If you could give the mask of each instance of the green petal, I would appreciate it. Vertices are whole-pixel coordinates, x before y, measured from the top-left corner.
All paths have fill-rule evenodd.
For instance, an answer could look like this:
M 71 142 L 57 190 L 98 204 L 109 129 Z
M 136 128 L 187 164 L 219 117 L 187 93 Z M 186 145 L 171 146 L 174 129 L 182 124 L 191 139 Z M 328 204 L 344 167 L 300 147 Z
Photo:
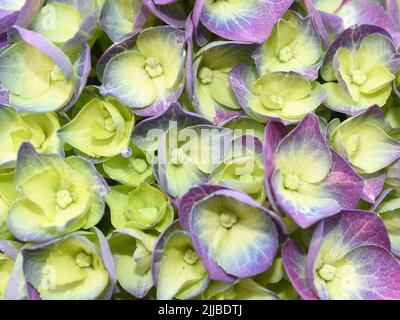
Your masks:
M 42 35 L 51 41 L 58 44 L 64 43 L 75 36 L 75 35 L 79 30 L 81 22 L 81 17 L 79 12 L 73 6 L 60 2 L 52 2 L 42 7 L 35 17 L 30 27 L 34 31 Z
M 236 97 L 230 85 L 229 78 L 229 74 L 225 72 L 221 71 L 213 71 L 213 80 L 209 87 L 210 88 L 210 92 L 212 96 L 217 102 L 226 107 L 233 109 L 241 109 Z
M 395 78 L 395 77 L 388 69 L 381 65 L 377 65 L 373 67 L 372 67 L 369 72 L 367 78 L 368 76 L 368 79 L 363 85 L 360 89 L 360 91 L 366 94 L 372 94 L 377 92 L 378 91 L 391 84 Z
M 53 81 L 50 86 L 48 90 L 44 92 L 39 96 L 33 97 L 28 99 L 22 98 L 18 95 L 10 93 L 10 105 L 14 107 L 18 111 L 25 111 L 29 110 L 30 112 L 41 113 L 49 112 L 61 109 L 63 107 L 68 103 L 73 95 L 74 88 L 72 81 L 68 82 L 64 81 Z
M 277 28 L 276 32 L 277 34 L 276 45 L 275 53 L 277 54 L 279 49 L 283 48 L 289 45 L 297 38 L 298 34 L 298 30 L 297 26 L 293 22 L 286 20 L 283 18 L 279 20 L 279 21 L 276 28 Z
M 272 73 L 274 74 L 265 75 L 258 79 L 254 85 L 254 89 L 255 93 L 264 93 L 270 96 L 273 95 L 277 95 L 281 97 L 285 100 L 299 100 L 304 98 L 311 94 L 311 85 L 309 81 L 301 76 L 297 75 L 288 74 L 282 73 Z
M 119 185 L 121 186 L 115 186 L 110 188 L 110 192 L 104 197 L 105 201 L 110 208 L 111 218 L 111 223 L 116 229 L 120 229 L 126 227 L 127 219 L 124 213 L 129 202 L 129 192 L 133 190 L 133 188 L 126 186 Z
M 107 175 L 112 179 L 121 183 L 129 186 L 136 187 L 143 182 L 152 183 L 154 180 L 153 170 L 151 165 L 149 164 L 143 151 L 131 143 L 130 147 L 132 150 L 132 155 L 128 158 L 121 155 L 116 156 L 109 160 L 103 163 L 103 168 Z
M 319 83 L 315 82 L 313 85 L 313 90 L 309 97 L 299 100 L 295 100 L 287 101 L 284 106 L 282 110 L 281 117 L 286 118 L 300 120 L 308 113 L 315 111 L 319 106 L 321 102 L 321 97 L 325 96 L 325 91 L 323 87 Z
M 160 263 L 160 271 L 158 276 L 157 297 L 160 300 L 168 300 L 175 297 L 183 299 L 184 297 L 183 293 L 192 287 L 202 282 L 207 276 L 206 271 L 200 260 L 193 264 L 188 264 L 184 259 L 185 252 L 189 249 L 193 250 L 191 245 L 191 241 L 187 235 L 178 233 L 170 239 L 164 248 L 164 253 Z
M 388 135 L 380 128 L 372 124 L 366 123 L 357 127 L 357 129 L 351 134 L 343 137 L 343 142 L 345 147 L 348 151 L 351 163 L 364 173 L 370 174 L 378 171 L 387 166 L 394 161 L 393 152 L 399 149 L 399 143 Z

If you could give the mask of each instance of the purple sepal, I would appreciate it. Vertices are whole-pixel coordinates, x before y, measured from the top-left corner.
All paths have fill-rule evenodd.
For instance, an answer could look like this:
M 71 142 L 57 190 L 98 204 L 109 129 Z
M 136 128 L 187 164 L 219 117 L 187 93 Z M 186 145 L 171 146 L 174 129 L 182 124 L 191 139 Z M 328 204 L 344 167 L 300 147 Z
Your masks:
M 224 18 L 212 12 L 208 12 L 203 0 L 198 1 L 196 11 L 201 12 L 200 16 L 200 20 L 205 27 L 217 35 L 223 38 L 236 41 L 242 41 L 254 43 L 260 43 L 266 40 L 272 31 L 273 27 L 277 22 L 287 11 L 293 2 L 293 0 L 283 0 L 279 1 L 263 0 L 250 3 L 245 13 L 241 16 L 241 12 L 234 12 L 231 19 L 227 18 L 223 21 L 220 20 Z M 252 8 L 250 4 L 254 4 Z
M 276 203 L 276 198 L 273 190 L 271 181 L 272 175 L 275 170 L 275 159 L 274 155 L 277 147 L 281 141 L 287 134 L 288 130 L 282 123 L 270 121 L 267 124 L 265 128 L 264 158 L 265 170 L 265 183 L 267 196 L 270 203 L 275 212 L 283 215 Z
M 307 257 L 303 249 L 296 241 L 292 240 L 288 240 L 283 246 L 282 251 L 282 258 L 285 271 L 295 289 L 302 299 L 307 300 L 319 300 L 318 296 L 316 296 L 311 288 L 308 283 L 306 269 L 306 261 Z
M 82 51 L 80 55 L 74 65 L 74 69 L 76 70 L 76 77 L 74 85 L 74 92 L 72 97 L 70 101 L 64 109 L 60 112 L 66 112 L 75 105 L 83 91 L 86 85 L 88 77 L 90 73 L 91 69 L 91 60 L 90 49 L 89 45 L 85 42 L 82 47 Z
M 367 202 L 371 204 L 372 204 L 376 201 L 376 197 L 382 192 L 384 186 L 385 180 L 385 174 L 383 170 L 382 170 L 378 172 L 377 173 L 365 176 L 363 176 L 364 182 L 364 186 L 362 192 L 362 199 Z

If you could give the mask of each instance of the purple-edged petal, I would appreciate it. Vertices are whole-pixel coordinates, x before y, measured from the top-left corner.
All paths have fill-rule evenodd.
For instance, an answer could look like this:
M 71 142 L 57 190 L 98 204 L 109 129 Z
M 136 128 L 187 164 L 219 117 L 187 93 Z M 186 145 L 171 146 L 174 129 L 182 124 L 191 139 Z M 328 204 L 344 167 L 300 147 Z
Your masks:
M 220 123 L 228 120 L 243 113 L 230 85 L 229 76 L 229 72 L 238 64 L 251 64 L 251 54 L 255 47 L 244 42 L 224 41 L 215 41 L 210 43 L 198 51 L 195 56 L 193 66 L 189 66 L 187 71 L 188 80 L 192 81 L 193 92 L 190 98 L 196 111 L 215 123 Z
M 252 90 L 253 86 L 256 81 L 258 77 L 255 67 L 240 64 L 231 70 L 230 75 L 230 82 L 232 89 L 236 96 L 238 100 L 240 105 L 247 114 L 259 122 L 266 122 L 265 118 L 253 112 L 250 108 L 249 102 L 256 98 Z
M 335 214 L 342 209 L 353 209 L 359 201 L 363 184 L 362 180 L 349 164 L 333 151 L 330 151 L 321 132 L 318 117 L 309 114 L 296 128 L 283 139 L 276 150 L 275 163 L 276 168 L 271 178 L 273 193 L 280 208 L 287 212 L 299 226 L 306 228 L 320 220 Z
M 206 0 L 203 5 L 200 18 L 201 22 L 212 32 L 224 38 L 233 40 L 260 43 L 266 39 L 270 34 L 275 24 L 291 5 L 293 0 L 272 1 L 270 0 L 255 0 L 236 2 L 232 3 Z
M 75 105 L 83 91 L 86 85 L 89 74 L 91 70 L 91 63 L 90 48 L 88 44 L 84 42 L 82 51 L 80 55 L 74 65 L 75 73 L 75 77 L 74 92 L 72 97 L 70 101 L 67 106 L 63 109 L 63 113 L 64 112 L 68 111 L 71 107 Z
M 171 103 L 176 101 L 183 91 L 184 83 L 184 76 L 183 71 L 185 60 L 186 35 L 183 31 L 167 26 L 158 26 L 145 29 L 138 34 L 130 37 L 110 48 L 99 61 L 98 70 L 103 83 L 100 90 L 103 95 L 111 95 L 133 109 L 136 114 L 143 116 L 156 116 L 166 110 Z
M 62 51 L 47 40 L 42 36 L 36 33 L 20 27 L 15 26 L 10 30 L 9 37 L 15 42 L 21 40 L 45 53 L 48 56 L 54 61 L 65 76 L 67 80 L 71 79 L 73 75 L 73 67 L 71 62 L 68 58 Z
M 319 119 L 315 114 L 308 114 L 299 124 L 299 125 L 284 138 L 278 146 L 276 151 L 275 158 L 276 167 L 282 174 L 286 176 L 290 175 L 295 176 L 302 181 L 310 183 L 318 183 L 324 180 L 328 174 L 330 170 L 332 162 L 330 150 L 321 131 Z
M 278 233 L 274 222 L 271 218 L 270 213 L 248 196 L 240 192 L 228 190 L 218 191 L 196 203 L 191 211 L 191 215 L 189 219 L 190 231 L 194 247 L 205 264 L 211 279 L 220 280 L 219 274 L 214 274 L 215 269 L 221 269 L 226 273 L 234 277 L 245 278 L 264 272 L 270 267 L 275 256 L 278 244 Z M 273 219 L 280 220 L 275 215 Z
M 95 227 L 92 232 L 77 232 L 49 241 L 29 246 L 25 246 L 21 251 L 23 258 L 23 269 L 26 280 L 41 297 L 43 299 L 109 299 L 115 285 L 114 265 L 108 245 L 103 235 Z M 82 270 L 76 262 L 82 263 L 74 254 L 78 254 L 83 248 L 88 251 L 93 255 L 92 259 L 98 259 L 96 265 Z M 63 286 L 64 284 L 68 285 L 69 290 L 60 290 L 60 285 Z M 60 250 L 55 250 L 58 246 L 63 246 Z M 76 276 L 80 281 L 73 282 Z M 67 265 L 59 262 L 64 261 Z M 33 291 L 30 292 L 37 296 Z
M 362 199 L 372 204 L 375 203 L 376 198 L 379 196 L 383 189 L 386 177 L 384 172 L 382 171 L 381 171 L 374 174 L 363 176 L 364 180 L 364 185 L 362 193 Z
M 282 139 L 287 135 L 288 131 L 286 127 L 283 124 L 276 122 L 271 121 L 266 124 L 265 130 L 264 157 L 265 167 L 265 182 L 268 199 L 271 205 L 275 212 L 280 213 L 279 207 L 277 206 L 273 189 L 271 183 L 271 179 L 272 175 L 275 170 L 275 151 Z
M 298 293 L 304 300 L 318 300 L 319 298 L 314 293 L 312 289 L 308 284 L 306 270 L 306 261 L 307 257 L 303 249 L 296 241 L 292 240 L 288 240 L 284 245 L 282 249 L 282 258 L 284 267 L 287 274 L 291 282 Z
M 268 39 L 255 50 L 252 56 L 254 60 L 259 74 L 264 75 L 273 72 L 296 72 L 311 81 L 318 79 L 318 71 L 321 66 L 323 59 L 323 45 L 312 15 L 303 18 L 303 17 L 295 11 L 289 11 L 278 23 L 275 27 L 274 31 Z
M 390 34 L 384 29 L 380 27 L 371 25 L 363 24 L 365 25 L 355 26 L 345 30 L 334 40 L 326 52 L 321 70 L 321 74 L 322 78 L 326 81 L 332 81 L 336 80 L 333 63 L 334 57 L 338 49 L 342 47 L 347 48 L 357 48 L 360 44 L 363 39 L 369 35 L 376 34 L 386 37 L 390 42 L 392 38 Z M 395 49 L 393 45 L 392 59 L 386 59 L 387 65 L 389 69 L 395 72 L 398 68 L 399 64 L 399 57 L 395 53 Z
M 188 13 L 185 10 L 184 4 L 185 0 L 163 0 L 165 1 L 159 0 L 144 0 L 143 2 L 146 6 L 150 12 L 151 12 L 157 17 L 166 23 L 174 27 L 179 28 L 184 28 Z
M 200 261 L 192 246 L 189 234 L 183 230 L 178 221 L 175 221 L 161 234 L 156 242 L 152 258 L 152 268 L 153 280 L 157 287 L 157 298 L 161 300 L 169 300 L 174 298 L 181 299 L 190 299 L 199 295 L 206 289 L 209 283 L 209 279 L 206 271 L 203 265 L 204 261 Z
M 382 220 L 379 216 L 372 212 L 356 210 L 347 210 L 341 212 L 335 216 L 325 220 L 320 223 L 315 230 L 310 246 L 309 253 L 307 259 L 307 275 L 309 283 L 321 299 L 347 299 L 353 295 L 356 299 L 358 289 L 365 284 L 354 278 L 354 268 L 359 267 L 348 257 L 353 255 L 358 249 L 367 246 L 373 246 L 386 251 L 390 257 L 390 241 L 384 224 Z M 381 261 L 375 261 L 378 269 Z M 344 282 L 341 280 L 345 278 Z

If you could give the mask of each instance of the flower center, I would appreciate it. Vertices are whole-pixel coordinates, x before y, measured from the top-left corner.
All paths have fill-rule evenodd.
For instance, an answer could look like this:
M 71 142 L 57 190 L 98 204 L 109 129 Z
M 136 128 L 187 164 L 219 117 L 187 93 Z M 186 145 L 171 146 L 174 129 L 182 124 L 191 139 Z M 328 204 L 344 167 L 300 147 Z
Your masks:
M 150 57 L 146 59 L 145 64 L 145 69 L 148 74 L 151 78 L 155 78 L 161 76 L 163 73 L 163 68 L 159 61 L 155 58 L 154 57 Z
M 299 189 L 300 181 L 298 177 L 294 175 L 289 175 L 285 177 L 285 179 L 284 184 L 286 189 L 293 191 L 297 191 Z
M 61 190 L 57 192 L 56 197 L 56 202 L 57 206 L 63 209 L 65 209 L 73 202 L 73 198 L 71 194 L 68 190 Z
M 273 94 L 268 98 L 276 105 L 274 106 L 270 106 L 269 104 L 268 108 L 271 108 L 279 110 L 283 108 L 284 103 L 284 99 L 281 96 Z
M 278 57 L 281 62 L 288 62 L 293 56 L 291 48 L 287 46 L 287 47 L 282 48 L 279 52 Z
M 361 86 L 366 82 L 367 78 L 366 74 L 363 71 L 359 70 L 355 70 L 352 74 L 352 82 L 357 85 L 360 86 Z
M 172 165 L 178 166 L 182 165 L 186 163 L 188 159 L 188 157 L 184 151 L 180 148 L 176 148 L 178 149 L 175 149 L 171 152 L 170 161 Z
M 332 281 L 335 277 L 336 272 L 336 268 L 333 266 L 329 264 L 324 264 L 320 270 L 318 272 L 319 276 L 326 281 Z
M 184 260 L 187 264 L 192 265 L 196 263 L 199 259 L 198 255 L 196 253 L 193 249 L 189 248 L 184 253 Z
M 199 78 L 202 84 L 206 85 L 211 83 L 213 79 L 213 71 L 210 69 L 206 67 L 204 67 L 200 70 L 199 74 Z
M 107 131 L 111 132 L 115 132 L 116 128 L 115 124 L 112 118 L 110 117 L 109 117 L 104 120 L 104 127 Z
M 236 215 L 231 212 L 224 212 L 219 216 L 220 223 L 224 228 L 229 229 L 233 227 L 237 222 L 238 220 Z
M 86 268 L 91 266 L 92 264 L 92 257 L 84 252 L 81 252 L 77 254 L 75 258 L 75 263 L 81 268 Z
M 132 166 L 135 171 L 139 173 L 142 173 L 146 171 L 148 167 L 148 166 L 147 162 L 143 159 L 137 158 L 132 161 Z

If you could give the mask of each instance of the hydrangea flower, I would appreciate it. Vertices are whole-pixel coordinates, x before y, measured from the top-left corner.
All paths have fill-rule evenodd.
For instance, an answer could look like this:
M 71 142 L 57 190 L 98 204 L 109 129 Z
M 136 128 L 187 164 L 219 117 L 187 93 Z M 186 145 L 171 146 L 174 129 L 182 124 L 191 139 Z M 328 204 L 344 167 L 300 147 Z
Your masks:
M 72 61 L 58 48 L 39 34 L 19 27 L 14 27 L 9 31 L 9 36 L 12 42 L 0 52 L 0 62 L 1 66 L 0 73 L 1 97 L 0 101 L 3 105 L 13 107 L 17 112 L 45 113 L 70 108 L 76 101 L 83 89 L 90 70 L 90 51 L 88 46 L 84 43 L 82 51 L 76 61 Z
M 313 235 L 308 253 L 304 252 L 303 248 L 295 241 L 291 240 L 285 243 L 283 250 L 283 260 L 286 272 L 300 295 L 304 299 L 341 300 L 358 299 L 362 300 L 389 299 L 399 299 L 400 293 L 399 279 L 400 275 L 400 266 L 390 252 L 390 242 L 382 220 L 374 212 L 360 211 L 342 211 L 337 215 L 322 221 L 317 226 Z
M 326 106 L 333 110 L 348 114 L 355 114 L 364 110 L 373 105 L 383 106 L 387 101 L 392 91 L 393 81 L 400 65 L 400 56 L 398 54 L 389 34 L 384 30 L 378 27 L 366 25 L 351 28 L 346 30 L 331 44 L 325 57 L 321 73 L 322 77 L 327 83 L 323 85 L 328 94 Z
M 270 119 L 280 121 L 285 124 L 292 124 L 298 122 L 303 119 L 306 114 L 314 111 L 326 100 L 326 93 L 322 86 L 317 81 L 310 81 L 298 74 L 294 73 L 275 72 L 267 74 L 258 78 L 254 68 L 240 65 L 232 70 L 230 79 L 233 90 L 241 105 L 245 109 L 248 114 L 260 122 L 265 122 Z
M 32 143 L 37 150 L 42 153 L 53 153 L 62 154 L 63 150 L 62 149 L 61 142 L 56 134 L 60 126 L 57 116 L 53 113 L 41 114 L 19 113 L 10 108 L 0 107 L 0 138 L 2 142 L 2 146 L 0 149 L 0 166 L 7 167 L 14 167 L 20 145 L 25 141 Z
M 243 193 L 226 187 L 213 185 L 203 185 L 191 189 L 182 199 L 179 208 L 179 218 L 182 225 L 190 235 L 194 246 L 206 269 L 211 279 L 228 282 L 233 282 L 238 278 L 245 278 L 254 276 L 267 270 L 272 264 L 278 249 L 278 236 L 279 230 L 286 231 L 280 219 L 273 213 L 261 206 L 250 197 Z
M 97 224 L 103 216 L 104 210 L 104 204 L 102 197 L 107 193 L 108 188 L 106 183 L 91 164 L 78 157 L 71 157 L 63 159 L 56 155 L 38 154 L 30 143 L 24 143 L 19 150 L 15 178 L 14 182 L 17 189 L 17 198 L 8 211 L 7 222 L 10 230 L 17 239 L 28 242 L 43 242 L 80 229 L 88 229 Z
M 184 300 L 193 298 L 201 294 L 207 287 L 209 283 L 209 279 L 205 268 L 194 248 L 189 235 L 176 221 L 169 226 L 160 236 L 157 241 L 154 250 L 152 258 L 152 270 L 153 280 L 157 288 L 157 299 L 162 300 L 166 300 L 177 299 Z
M 326 217 L 336 214 L 343 209 L 352 209 L 356 207 L 360 199 L 363 186 L 363 181 L 348 163 L 334 151 L 330 149 L 321 131 L 319 120 L 315 114 L 308 114 L 295 129 L 286 135 L 285 130 L 278 125 L 271 122 L 267 124 L 266 131 L 265 157 L 266 165 L 266 185 L 270 201 L 275 203 L 283 210 L 302 228 L 307 228 Z
M 243 136 L 234 140 L 232 148 L 227 152 L 224 160 L 211 174 L 210 183 L 227 186 L 239 189 L 251 196 L 254 199 L 261 204 L 265 202 L 266 196 L 264 181 L 264 168 L 262 148 L 262 143 L 256 138 L 249 136 Z
M 350 118 L 333 128 L 331 134 L 331 144 L 339 154 L 343 156 L 359 173 L 365 177 L 366 185 L 364 188 L 364 199 L 370 202 L 374 202 L 377 195 L 379 195 L 382 189 L 385 178 L 381 171 L 400 158 L 400 143 L 394 138 L 390 136 L 391 128 L 385 120 L 383 113 L 377 105 L 360 114 Z
M 148 184 L 144 183 L 135 188 L 121 185 L 111 187 L 109 193 L 105 196 L 105 200 L 110 208 L 111 216 L 111 222 L 116 229 L 120 229 L 125 228 L 143 230 L 156 230 L 161 233 L 167 226 L 171 224 L 174 219 L 174 211 L 167 197 L 157 188 Z
M 192 114 L 183 110 L 179 104 L 173 104 L 164 113 L 159 116 L 142 121 L 135 129 L 133 133 L 133 139 L 136 143 L 150 154 L 157 150 L 157 159 L 154 159 L 155 176 L 162 190 L 169 195 L 175 200 L 179 200 L 191 187 L 207 182 L 211 173 L 223 159 L 232 137 L 232 133 L 231 129 L 214 126 L 204 118 Z
M 157 238 L 153 235 L 142 232 L 138 230 L 130 229 L 120 229 L 115 231 L 109 236 L 108 240 L 110 248 L 115 264 L 115 272 L 118 283 L 125 291 L 137 298 L 144 298 L 153 286 L 153 281 L 151 269 L 151 264 L 152 254 Z
M 385 29 L 396 37 L 398 22 L 391 19 L 391 13 L 398 10 L 397 5 L 392 4 L 396 1 L 385 1 L 389 4 L 388 8 L 381 7 L 384 1 L 358 0 L 347 1 L 343 0 L 305 0 L 304 3 L 309 13 L 313 14 L 320 34 L 323 40 L 328 44 L 340 33 L 346 29 L 355 25 L 360 25 L 365 24 L 374 25 Z
M 304 18 L 294 11 L 288 11 L 278 22 L 274 28 L 270 37 L 262 44 L 257 49 L 253 55 L 259 74 L 264 75 L 271 72 L 285 71 L 286 72 L 296 72 L 311 80 L 315 80 L 318 76 L 318 70 L 321 65 L 323 56 L 323 46 L 321 40 L 314 24 L 312 16 L 308 16 Z
M 142 182 L 149 183 L 154 182 L 153 168 L 146 155 L 140 148 L 131 143 L 126 154 L 122 154 L 105 161 L 101 166 L 108 177 L 122 184 L 134 187 L 139 186 Z
M 58 130 L 58 134 L 61 140 L 89 157 L 98 158 L 107 158 L 116 156 L 127 151 L 129 146 L 130 138 L 135 122 L 135 118 L 131 111 L 117 100 L 111 97 L 102 97 L 98 94 L 92 98 L 79 110 L 75 118 Z
M 230 85 L 229 77 L 229 73 L 236 65 L 241 64 L 251 65 L 250 53 L 254 50 L 254 46 L 239 42 L 225 41 L 217 41 L 208 44 L 196 53 L 193 59 L 193 68 L 188 69 L 185 71 L 190 72 L 187 76 L 187 81 L 191 81 L 190 86 L 194 86 L 192 101 L 196 111 L 211 121 L 216 123 L 220 123 L 229 119 L 242 113 L 241 107 L 234 94 Z
M 184 31 L 167 26 L 158 26 L 145 29 L 120 43 L 115 44 L 105 52 L 98 65 L 98 75 L 103 83 L 100 90 L 103 95 L 111 95 L 132 109 L 137 114 L 143 116 L 152 116 L 157 115 L 166 110 L 170 103 L 178 99 L 183 89 L 183 69 L 186 53 L 185 48 L 186 40 Z
M 75 232 L 54 240 L 24 247 L 22 251 L 23 259 L 23 269 L 27 283 L 36 291 L 36 296 L 43 300 L 82 300 L 109 299 L 113 291 L 115 284 L 115 269 L 112 256 L 107 241 L 97 228 L 90 232 Z

